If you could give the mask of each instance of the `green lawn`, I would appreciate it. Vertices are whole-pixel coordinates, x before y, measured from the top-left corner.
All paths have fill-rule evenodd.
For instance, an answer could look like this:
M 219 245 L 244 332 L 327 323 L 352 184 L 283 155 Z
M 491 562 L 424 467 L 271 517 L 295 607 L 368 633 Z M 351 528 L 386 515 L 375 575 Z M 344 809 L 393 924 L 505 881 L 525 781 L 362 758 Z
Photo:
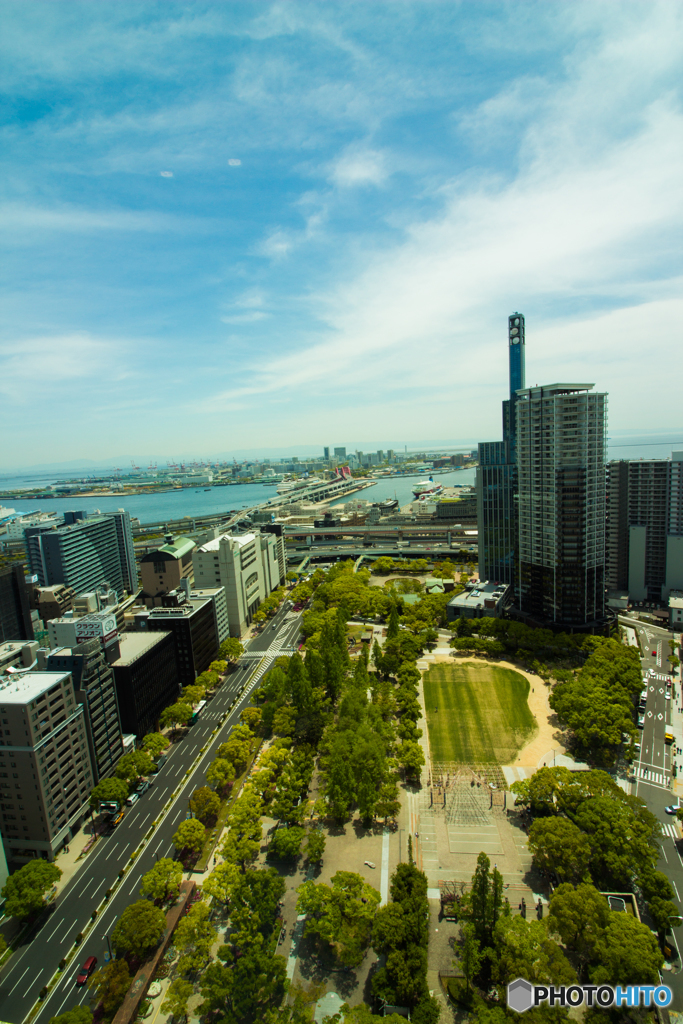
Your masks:
M 521 675 L 510 669 L 470 662 L 461 664 L 440 664 L 431 666 L 423 678 L 424 691 L 432 761 L 509 765 L 538 728 L 527 702 L 529 683 Z

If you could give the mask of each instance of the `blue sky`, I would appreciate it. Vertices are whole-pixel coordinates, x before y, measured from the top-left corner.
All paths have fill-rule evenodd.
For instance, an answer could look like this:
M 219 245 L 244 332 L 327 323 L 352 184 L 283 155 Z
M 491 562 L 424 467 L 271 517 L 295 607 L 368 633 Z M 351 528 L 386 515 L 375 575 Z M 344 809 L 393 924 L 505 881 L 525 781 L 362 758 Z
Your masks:
M 592 381 L 610 393 L 610 429 L 672 429 L 680 423 L 681 299 L 683 7 L 678 3 L 418 2 L 216 3 L 21 2 L 0 7 L 2 293 L 0 315 L 0 468 L 77 459 L 207 456 L 236 449 L 311 444 L 397 444 L 429 439 L 495 439 L 506 385 L 506 317 L 514 309 L 527 317 L 527 382 Z

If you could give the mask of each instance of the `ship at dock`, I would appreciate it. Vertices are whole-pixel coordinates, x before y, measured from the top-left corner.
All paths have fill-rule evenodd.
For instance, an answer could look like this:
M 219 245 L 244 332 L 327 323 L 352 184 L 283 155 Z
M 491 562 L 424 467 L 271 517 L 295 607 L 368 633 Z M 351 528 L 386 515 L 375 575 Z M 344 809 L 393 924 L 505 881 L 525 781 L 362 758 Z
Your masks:
M 435 482 L 431 477 L 427 480 L 418 482 L 412 489 L 413 494 L 420 500 L 426 500 L 441 493 L 444 488 L 442 482 Z

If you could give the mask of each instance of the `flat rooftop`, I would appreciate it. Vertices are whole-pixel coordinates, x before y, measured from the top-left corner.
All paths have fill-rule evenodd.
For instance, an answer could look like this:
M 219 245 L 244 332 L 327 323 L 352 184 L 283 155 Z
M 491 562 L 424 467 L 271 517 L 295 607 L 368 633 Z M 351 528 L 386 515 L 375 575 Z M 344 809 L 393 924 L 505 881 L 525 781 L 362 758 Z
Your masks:
M 163 631 L 140 631 L 120 634 L 120 657 L 112 665 L 117 666 L 123 666 L 130 665 L 150 650 L 164 638 L 170 634 Z
M 202 552 L 215 551 L 219 550 L 220 543 L 223 538 L 229 538 L 237 547 L 241 547 L 256 540 L 256 536 L 254 533 L 238 534 L 228 534 L 226 533 L 203 544 L 197 549 Z
M 38 697 L 69 676 L 69 672 L 50 672 L 40 671 L 21 674 L 17 673 L 10 676 L 5 676 L 0 683 L 0 706 L 9 704 L 20 705 L 28 703 Z
M 496 602 L 505 595 L 510 585 L 503 583 L 493 583 L 487 582 L 478 584 L 471 590 L 462 592 L 454 597 L 449 603 L 450 606 L 476 608 L 483 606 L 485 600 L 492 600 Z

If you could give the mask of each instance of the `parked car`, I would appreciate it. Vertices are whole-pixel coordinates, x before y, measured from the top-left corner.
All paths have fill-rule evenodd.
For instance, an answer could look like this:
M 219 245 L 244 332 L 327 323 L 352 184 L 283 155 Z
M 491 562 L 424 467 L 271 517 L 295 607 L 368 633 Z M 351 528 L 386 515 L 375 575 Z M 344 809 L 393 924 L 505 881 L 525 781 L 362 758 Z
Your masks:
M 151 784 L 149 780 L 145 778 L 142 778 L 137 787 L 135 792 L 140 796 L 141 796 L 149 789 Z
M 672 815 L 676 814 L 676 813 L 682 806 L 679 802 L 678 804 L 667 806 L 665 809 L 665 813 Z
M 86 960 L 81 968 L 76 980 L 77 986 L 82 986 L 86 984 L 90 976 L 94 971 L 97 965 L 97 958 L 93 956 L 89 956 Z
M 638 718 L 638 728 L 643 729 L 644 729 L 645 722 L 645 718 L 643 715 L 639 715 Z

